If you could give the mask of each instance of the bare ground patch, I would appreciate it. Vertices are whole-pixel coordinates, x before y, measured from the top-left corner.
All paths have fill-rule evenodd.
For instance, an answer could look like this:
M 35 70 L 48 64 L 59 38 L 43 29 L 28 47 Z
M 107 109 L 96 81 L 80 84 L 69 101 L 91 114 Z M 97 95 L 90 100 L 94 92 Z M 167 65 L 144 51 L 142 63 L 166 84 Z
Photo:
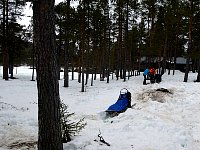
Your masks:
M 10 104 L 4 102 L 0 102 L 0 111 L 3 110 L 11 110 L 24 111 L 22 112 L 29 110 L 28 108 L 23 108 L 25 107 L 18 108 Z
M 25 150 L 29 149 L 28 150 L 32 149 L 36 149 L 37 147 L 37 141 L 17 141 L 13 143 L 12 143 L 7 146 L 9 149 L 25 149 L 23 150 L 27 149 Z
M 159 89 L 154 89 L 146 90 L 141 93 L 140 92 L 137 96 L 137 101 L 143 102 L 144 103 L 151 100 L 152 101 L 156 101 L 161 103 L 165 103 L 166 101 L 166 97 L 172 97 L 173 95 L 173 90 L 161 88 Z

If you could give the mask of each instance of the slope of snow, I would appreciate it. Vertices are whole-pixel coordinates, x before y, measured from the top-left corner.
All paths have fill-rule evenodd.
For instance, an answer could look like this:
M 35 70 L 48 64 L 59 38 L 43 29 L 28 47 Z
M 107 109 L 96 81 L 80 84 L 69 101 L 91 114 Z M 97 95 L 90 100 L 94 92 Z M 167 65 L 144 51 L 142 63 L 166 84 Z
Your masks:
M 196 79 L 197 73 L 190 73 L 189 78 L 187 83 L 183 82 L 184 74 L 178 71 L 173 75 L 164 74 L 161 83 L 142 85 L 143 79 L 143 75 L 131 77 L 128 81 L 124 82 L 121 80 L 110 80 L 109 84 L 98 79 L 94 81 L 94 86 L 90 86 L 90 79 L 85 92 L 81 92 L 81 85 L 77 80 L 77 75 L 74 81 L 70 80 L 68 89 L 63 87 L 63 80 L 60 80 L 60 98 L 68 107 L 68 112 L 75 112 L 75 114 L 71 119 L 76 122 L 84 117 L 87 125 L 79 134 L 73 137 L 71 142 L 64 144 L 64 149 L 69 150 L 154 150 L 198 150 L 200 146 L 200 98 L 199 83 L 192 82 Z M 6 81 L 2 80 L 2 67 L 0 67 L 0 150 L 13 149 L 36 149 L 38 125 L 37 116 L 37 83 L 29 80 L 31 80 L 32 70 L 27 67 L 18 67 L 14 75 L 18 79 Z M 122 88 L 126 88 L 132 93 L 132 101 L 133 107 L 115 117 L 111 118 L 106 117 L 105 110 L 111 105 L 116 102 Z M 169 89 L 170 93 L 155 91 L 159 88 L 164 88 Z M 99 133 L 110 146 L 100 142 Z

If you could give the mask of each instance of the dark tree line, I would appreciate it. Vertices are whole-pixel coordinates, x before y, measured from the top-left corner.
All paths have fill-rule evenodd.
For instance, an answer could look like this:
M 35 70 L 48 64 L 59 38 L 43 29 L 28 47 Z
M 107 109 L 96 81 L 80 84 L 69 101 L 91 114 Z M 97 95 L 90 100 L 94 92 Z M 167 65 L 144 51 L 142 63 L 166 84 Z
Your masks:
M 93 85 L 93 80 L 98 72 L 102 81 L 106 78 L 109 83 L 109 77 L 114 73 L 117 79 L 123 79 L 124 81 L 132 75 L 137 75 L 143 70 L 145 66 L 152 65 L 160 69 L 160 73 L 164 74 L 167 68 L 170 75 L 170 70 L 173 70 L 173 75 L 176 67 L 176 57 L 183 57 L 187 59 L 184 81 L 187 82 L 189 70 L 194 72 L 198 71 L 199 53 L 199 33 L 198 35 L 199 23 L 198 19 L 199 11 L 199 1 L 169 0 L 154 0 L 152 1 L 144 0 L 140 2 L 136 0 L 134 1 L 127 0 L 107 1 L 108 0 L 100 1 L 90 0 L 80 1 L 76 9 L 70 6 L 70 0 L 69 0 L 56 6 L 56 13 L 61 19 L 58 23 L 60 29 L 58 33 L 59 40 L 61 45 L 57 46 L 64 52 L 67 46 L 68 67 L 72 68 L 76 67 L 79 73 L 79 82 L 82 82 L 82 91 L 84 91 L 84 83 L 88 84 L 88 73 L 92 74 L 91 85 Z M 60 21 L 63 22 L 70 21 L 69 25 L 66 23 L 59 24 Z M 145 62 L 141 62 L 142 58 L 146 58 Z M 66 58 L 66 55 L 63 54 L 59 56 Z M 191 59 L 193 64 L 189 65 Z M 63 61 L 63 66 L 67 63 Z M 175 62 L 173 63 L 166 63 L 168 62 Z
M 185 1 L 187 0 L 152 0 L 154 1 L 144 0 L 140 1 L 136 0 L 105 0 L 101 1 L 93 0 L 81 0 L 76 8 L 71 6 L 71 0 L 67 0 L 55 6 L 56 18 L 56 48 L 58 64 L 58 79 L 60 79 L 60 68 L 64 66 L 64 87 L 69 87 L 69 69 L 72 73 L 74 79 L 74 71 L 79 71 L 79 77 L 78 81 L 83 84 L 81 91 L 84 91 L 84 86 L 88 84 L 89 80 L 89 74 L 92 75 L 90 84 L 93 85 L 97 74 L 100 74 L 100 80 L 109 82 L 111 76 L 115 75 L 117 80 L 122 79 L 125 81 L 134 75 L 138 75 L 145 67 L 153 64 L 159 69 L 162 75 L 168 68 L 168 75 L 172 69 L 174 73 L 176 66 L 176 57 L 183 57 L 187 59 L 184 81 L 187 82 L 188 74 L 191 69 L 194 73 L 199 70 L 199 27 L 199 1 L 195 0 Z M 27 40 L 24 29 L 15 21 L 22 15 L 21 11 L 25 3 L 21 0 L 12 1 L 6 0 L 0 0 L 1 24 L 1 61 L 4 67 L 3 78 L 7 80 L 9 76 L 8 70 L 10 71 L 11 77 L 13 77 L 12 70 L 14 64 L 23 63 L 16 59 L 22 60 L 23 56 L 31 60 L 31 54 L 26 54 L 30 49 L 31 43 L 27 44 Z M 29 49 L 23 50 L 29 45 Z M 189 63 L 192 59 L 192 65 Z M 168 64 L 166 62 L 175 62 Z M 146 61 L 142 61 L 144 57 Z
M 23 26 L 18 23 L 17 20 L 18 19 L 22 16 L 22 11 L 26 3 L 22 0 L 10 1 L 12 0 L 1 0 L 0 3 L 0 51 L 1 59 L 0 57 L 0 62 L 3 66 L 3 79 L 8 80 L 10 73 L 10 78 L 13 78 L 13 70 L 14 64 L 19 63 L 24 63 L 23 55 L 27 55 L 28 49 L 25 47 L 28 47 L 27 37 L 26 32 L 23 28 Z

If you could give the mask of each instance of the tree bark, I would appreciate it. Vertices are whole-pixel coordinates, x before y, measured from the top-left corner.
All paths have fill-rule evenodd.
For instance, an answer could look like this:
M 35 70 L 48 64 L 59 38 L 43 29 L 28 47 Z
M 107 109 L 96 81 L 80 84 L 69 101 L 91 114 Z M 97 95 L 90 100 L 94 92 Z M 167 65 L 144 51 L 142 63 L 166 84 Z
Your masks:
M 8 80 L 8 73 L 9 59 L 9 55 L 7 45 L 7 36 L 8 30 L 7 32 L 8 19 L 7 21 L 8 17 L 8 11 L 7 13 L 8 9 L 8 2 L 4 0 L 3 3 L 3 20 L 2 22 L 3 26 L 2 24 L 3 28 L 3 39 L 2 43 L 3 55 L 3 79 Z
M 196 82 L 200 82 L 200 58 L 198 61 L 198 71 L 197 78 Z
M 167 53 L 166 55 L 167 51 L 168 40 L 168 36 L 167 33 L 166 31 L 165 39 L 164 48 L 163 56 L 162 67 L 161 74 L 162 76 L 165 72 L 166 68 L 166 59 L 167 55 L 166 57 Z M 165 30 L 167 31 L 167 29 Z
M 66 37 L 65 41 L 64 56 L 64 87 L 69 87 L 69 70 L 68 72 L 69 68 L 69 27 L 67 26 L 66 25 L 65 32 Z M 68 20 L 70 19 L 70 0 L 67 0 L 67 12 L 66 17 L 68 25 L 69 24 Z
M 189 66 L 190 60 L 190 56 L 192 48 L 192 21 L 193 17 L 192 19 L 193 13 L 192 15 L 193 9 L 193 2 L 194 1 L 190 0 L 190 12 L 191 12 L 189 20 L 189 35 L 188 48 L 187 53 L 186 64 L 186 68 L 184 78 L 184 82 L 187 82 L 188 78 L 188 76 L 190 69 L 190 64 Z
M 65 41 L 64 56 L 64 87 L 69 87 L 69 60 L 68 62 L 69 58 L 69 41 L 67 38 Z M 68 36 L 67 37 L 68 39 Z
M 85 83 L 84 75 L 85 77 L 85 61 L 84 52 L 86 47 L 85 44 L 85 39 L 86 35 L 85 28 L 86 30 L 85 19 L 85 13 L 86 11 L 85 6 L 86 8 L 85 4 L 85 0 L 83 4 L 83 10 L 81 18 L 82 17 L 80 28 L 81 30 L 81 40 L 80 44 L 81 58 L 81 74 L 82 72 L 81 76 L 82 84 L 81 88 L 81 92 L 84 92 L 85 90 L 84 81 Z
M 32 73 L 32 77 L 31 81 L 36 81 L 34 80 L 34 76 L 35 70 L 34 72 L 35 68 L 35 53 L 34 46 L 34 42 L 33 40 L 32 51 L 32 68 L 33 66 L 32 71 L 33 69 Z
M 54 10 L 54 6 L 55 0 L 34 0 L 33 3 L 33 15 L 34 33 L 34 37 L 36 56 L 37 81 L 38 95 L 38 124 L 39 128 L 38 139 L 38 150 L 63 150 L 60 121 L 60 104 L 59 89 L 59 85 L 57 77 L 57 66 L 56 57 L 55 34 L 55 25 L 54 21 L 55 19 Z

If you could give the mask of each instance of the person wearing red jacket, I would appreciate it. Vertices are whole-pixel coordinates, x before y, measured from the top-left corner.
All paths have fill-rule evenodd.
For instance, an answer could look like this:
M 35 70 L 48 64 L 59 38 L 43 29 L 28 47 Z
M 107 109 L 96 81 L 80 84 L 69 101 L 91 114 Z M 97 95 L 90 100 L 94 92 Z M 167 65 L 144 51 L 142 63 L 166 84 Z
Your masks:
M 152 66 L 149 70 L 149 74 L 150 80 L 151 83 L 155 83 L 155 70 Z

